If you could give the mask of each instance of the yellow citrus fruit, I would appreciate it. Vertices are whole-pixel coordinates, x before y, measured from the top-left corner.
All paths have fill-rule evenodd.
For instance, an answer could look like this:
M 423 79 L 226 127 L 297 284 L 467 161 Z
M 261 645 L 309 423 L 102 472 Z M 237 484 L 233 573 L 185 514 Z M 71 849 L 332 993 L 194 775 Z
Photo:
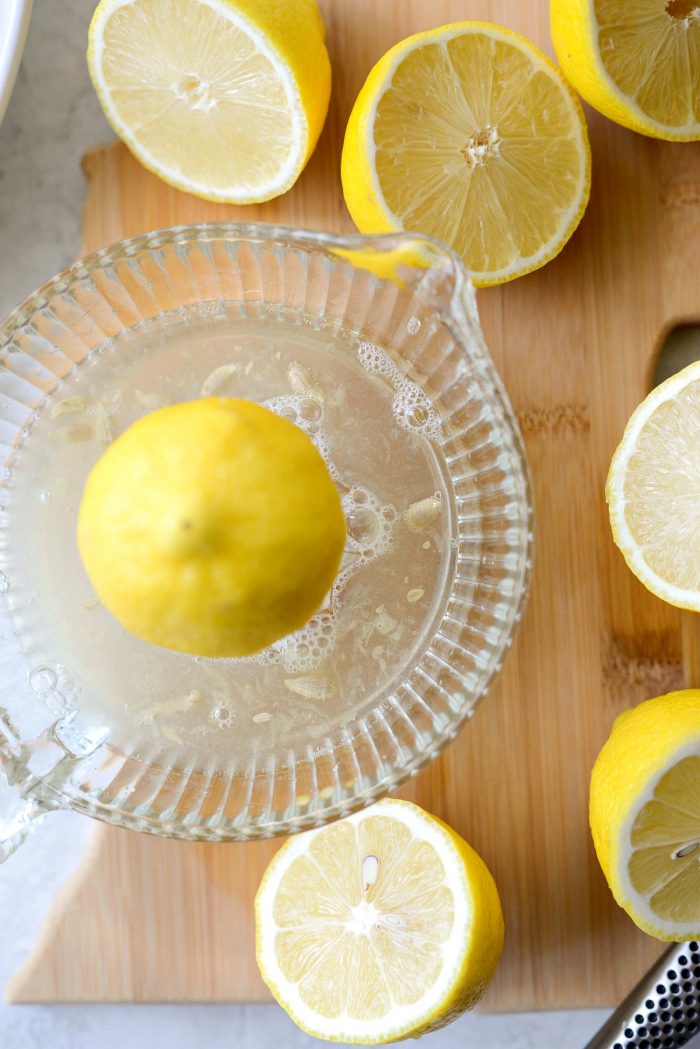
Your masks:
M 597 856 L 616 900 L 643 931 L 662 940 L 696 939 L 700 934 L 700 690 L 683 690 L 646 701 L 619 716 L 596 761 L 591 777 L 590 822 Z
M 355 103 L 346 130 L 341 169 L 345 199 L 352 218 L 363 234 L 405 230 L 432 235 L 453 248 L 463 259 L 476 285 L 499 284 L 542 266 L 562 249 L 581 219 L 588 200 L 590 185 L 590 152 L 582 107 L 556 67 L 530 41 L 508 29 L 488 23 L 464 22 L 420 33 L 395 45 L 372 69 Z
M 700 610 L 700 547 L 698 543 L 698 523 L 700 516 L 700 361 L 684 369 L 654 389 L 631 416 L 610 467 L 606 490 L 613 536 L 631 569 L 648 589 L 667 602 L 687 609 Z
M 320 606 L 335 577 L 344 548 L 345 524 L 340 497 L 322 458 L 307 436 L 296 425 L 249 401 L 220 398 L 208 398 L 157 410 L 134 423 L 106 449 L 87 479 L 78 519 L 78 545 L 85 567 L 100 600 L 129 631 L 154 644 L 203 656 L 230 657 L 252 654 L 304 624 Z
M 405 243 L 390 246 L 382 240 L 362 244 L 356 248 L 331 248 L 332 254 L 347 261 L 356 269 L 365 269 L 381 280 L 390 281 L 403 289 L 406 285 L 406 280 L 421 275 L 425 270 L 432 268 L 437 271 L 447 263 L 446 253 L 428 241 L 416 240 L 409 240 Z
M 324 41 L 324 26 L 315 0 L 129 0 L 101 0 L 93 16 L 89 32 L 88 61 L 91 76 L 106 116 L 116 133 L 145 166 L 171 185 L 209 200 L 243 204 L 267 200 L 285 192 L 294 184 L 313 151 L 325 119 L 330 93 L 331 69 Z
M 671 140 L 694 140 L 700 138 L 700 5 L 694 0 L 551 0 L 551 31 L 556 54 L 563 71 L 576 90 L 596 109 L 613 121 L 646 135 Z
M 280 1004 L 306 1033 L 328 1040 L 361 1044 L 379 1044 L 419 1035 L 442 1026 L 478 1001 L 492 978 L 502 950 L 504 927 L 498 892 L 489 871 L 475 851 L 448 826 L 411 803 L 387 799 L 340 822 L 293 837 L 276 854 L 265 873 L 256 897 L 257 958 L 261 974 Z

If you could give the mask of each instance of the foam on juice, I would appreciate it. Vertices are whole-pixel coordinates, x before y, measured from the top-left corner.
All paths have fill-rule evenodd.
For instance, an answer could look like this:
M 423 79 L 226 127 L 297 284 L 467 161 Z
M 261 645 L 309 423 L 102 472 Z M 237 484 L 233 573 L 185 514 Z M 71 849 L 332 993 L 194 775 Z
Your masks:
M 358 341 L 356 350 L 358 359 L 365 370 L 370 374 L 385 379 L 394 389 L 392 408 L 394 416 L 399 425 L 410 432 L 417 433 L 429 440 L 439 444 L 442 437 L 439 417 L 433 405 L 419 386 L 403 374 L 384 349 L 365 341 Z

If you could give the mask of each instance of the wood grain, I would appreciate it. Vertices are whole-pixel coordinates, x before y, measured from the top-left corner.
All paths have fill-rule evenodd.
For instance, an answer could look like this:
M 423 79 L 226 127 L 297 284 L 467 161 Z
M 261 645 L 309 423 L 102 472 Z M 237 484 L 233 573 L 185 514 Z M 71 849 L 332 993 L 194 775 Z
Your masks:
M 540 272 L 478 295 L 485 333 L 522 425 L 534 479 L 537 550 L 531 601 L 516 645 L 492 694 L 457 741 L 403 793 L 454 825 L 484 856 L 500 885 L 507 923 L 506 953 L 485 1006 L 496 1010 L 612 1004 L 661 951 L 617 910 L 596 864 L 586 822 L 588 780 L 592 762 L 619 710 L 683 683 L 699 683 L 697 620 L 657 601 L 628 572 L 610 537 L 602 489 L 610 457 L 632 408 L 645 396 L 661 339 L 677 322 L 698 320 L 700 301 L 694 254 L 700 232 L 700 146 L 655 143 L 589 114 L 594 163 L 593 195 L 583 224 L 561 256 Z M 251 911 L 254 887 L 275 845 L 190 846 L 101 827 L 90 860 L 57 905 L 39 947 L 8 990 L 11 1001 L 254 1000 L 265 996 L 255 968 Z M 323 5 L 334 72 L 332 107 L 319 147 L 296 187 L 287 196 L 259 207 L 237 208 L 204 203 L 158 183 L 118 144 L 95 150 L 84 159 L 89 188 L 84 227 L 86 251 L 152 228 L 207 219 L 259 219 L 340 231 L 352 229 L 342 199 L 338 169 L 343 130 L 354 97 L 372 63 L 395 41 L 415 31 L 466 17 L 498 21 L 520 30 L 550 51 L 546 3 L 515 0 L 328 0 Z

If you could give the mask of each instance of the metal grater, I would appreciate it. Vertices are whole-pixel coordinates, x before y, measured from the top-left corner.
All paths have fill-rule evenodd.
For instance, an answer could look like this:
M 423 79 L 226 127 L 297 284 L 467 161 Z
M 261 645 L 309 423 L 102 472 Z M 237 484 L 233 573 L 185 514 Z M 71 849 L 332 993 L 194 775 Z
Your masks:
M 700 944 L 693 942 L 674 944 L 647 973 L 592 1040 L 584 1049 L 676 1049 L 687 1044 L 700 1029 Z

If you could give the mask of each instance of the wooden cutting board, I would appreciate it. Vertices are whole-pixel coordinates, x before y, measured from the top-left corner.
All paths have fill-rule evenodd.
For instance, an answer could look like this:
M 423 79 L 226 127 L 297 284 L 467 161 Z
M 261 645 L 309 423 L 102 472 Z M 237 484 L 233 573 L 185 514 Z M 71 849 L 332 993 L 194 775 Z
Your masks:
M 659 944 L 639 933 L 613 903 L 594 857 L 586 817 L 589 770 L 617 712 L 643 699 L 685 684 L 697 683 L 697 620 L 661 603 L 636 583 L 611 541 L 603 495 L 606 468 L 629 414 L 647 392 L 660 343 L 672 326 L 700 318 L 696 254 L 700 238 L 700 145 L 661 144 L 633 134 L 590 113 L 594 191 L 584 223 L 562 255 L 546 268 L 512 284 L 479 292 L 479 303 L 488 344 L 518 413 L 533 471 L 537 538 L 536 566 L 530 604 L 516 644 L 494 691 L 454 745 L 402 793 L 454 825 L 485 857 L 501 889 L 507 925 L 505 956 L 485 1005 L 493 1010 L 603 1005 L 617 1001 L 661 950 Z M 252 911 L 253 892 L 276 843 L 208 846 L 169 842 L 110 828 L 98 828 L 89 859 L 57 903 L 34 955 L 8 988 L 11 1001 L 235 1001 L 267 998 L 254 962 Z M 92 151 L 83 162 L 89 185 L 84 227 L 85 251 L 152 228 L 213 219 L 257 219 L 341 231 L 353 229 L 342 200 L 339 163 L 343 132 L 353 100 L 371 64 L 394 42 L 416 31 L 463 18 L 494 20 L 518 29 L 551 52 L 545 0 L 324 0 L 323 6 L 334 73 L 333 99 L 322 141 L 299 183 L 288 195 L 265 205 L 243 208 L 209 205 L 162 185 L 116 144 Z

